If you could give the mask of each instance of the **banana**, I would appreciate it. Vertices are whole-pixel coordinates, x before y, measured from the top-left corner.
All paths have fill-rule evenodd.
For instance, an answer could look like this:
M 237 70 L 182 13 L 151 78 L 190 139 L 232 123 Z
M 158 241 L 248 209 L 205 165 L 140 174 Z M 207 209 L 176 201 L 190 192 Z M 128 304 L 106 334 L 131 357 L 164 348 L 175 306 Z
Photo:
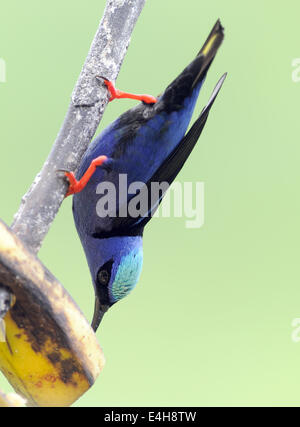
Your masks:
M 0 219 L 0 284 L 7 286 L 13 295 L 13 305 L 4 316 L 2 322 L 2 339 L 0 339 L 0 368 L 17 393 L 26 399 L 28 406 L 69 406 L 92 386 L 102 369 L 105 362 L 103 352 L 97 341 L 95 334 L 76 304 L 62 286 L 38 259 L 24 247 L 22 243 L 6 225 Z

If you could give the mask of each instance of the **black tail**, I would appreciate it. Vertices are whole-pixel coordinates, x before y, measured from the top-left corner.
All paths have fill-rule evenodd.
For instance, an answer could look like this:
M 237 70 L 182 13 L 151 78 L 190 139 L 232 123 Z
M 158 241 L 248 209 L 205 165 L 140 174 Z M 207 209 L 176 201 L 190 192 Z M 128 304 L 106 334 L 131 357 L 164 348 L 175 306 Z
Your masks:
M 219 19 L 214 26 L 206 41 L 194 60 L 190 63 L 176 79 L 168 86 L 163 95 L 161 100 L 164 102 L 164 110 L 168 110 L 173 111 L 182 107 L 183 102 L 186 97 L 190 96 L 193 90 L 204 78 L 224 38 L 224 30 Z

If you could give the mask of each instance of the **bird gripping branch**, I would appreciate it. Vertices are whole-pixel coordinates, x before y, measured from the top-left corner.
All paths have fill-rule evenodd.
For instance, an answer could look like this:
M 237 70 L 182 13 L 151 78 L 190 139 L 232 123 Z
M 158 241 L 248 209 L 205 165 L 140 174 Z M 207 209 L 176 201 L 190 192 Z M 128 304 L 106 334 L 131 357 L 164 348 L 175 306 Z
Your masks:
M 92 325 L 95 331 L 108 308 L 127 295 L 135 286 L 141 273 L 143 256 L 142 241 L 144 228 L 153 215 L 163 198 L 163 193 L 154 198 L 149 196 L 152 183 L 166 182 L 171 185 L 193 149 L 205 125 L 211 108 L 225 79 L 226 73 L 218 82 L 208 103 L 187 134 L 186 132 L 201 88 L 211 64 L 223 40 L 224 34 L 220 21 L 217 21 L 201 50 L 196 57 L 166 89 L 162 95 L 156 98 L 149 95 L 135 95 L 117 90 L 112 83 L 100 77 L 110 92 L 110 100 L 125 97 L 141 100 L 140 104 L 124 113 L 104 130 L 90 145 L 83 158 L 76 176 L 71 172 L 65 172 L 70 184 L 67 195 L 73 194 L 73 211 L 76 227 L 84 249 L 90 270 L 95 291 L 95 309 Z M 109 215 L 99 215 L 99 206 L 110 202 L 106 194 L 101 194 L 101 184 L 105 183 L 107 187 L 113 189 L 112 194 L 117 194 L 122 176 L 126 177 L 126 192 L 116 203 L 116 209 Z M 141 190 L 149 200 L 148 209 L 137 216 L 130 214 L 129 208 L 134 196 L 127 190 L 136 182 L 143 183 Z

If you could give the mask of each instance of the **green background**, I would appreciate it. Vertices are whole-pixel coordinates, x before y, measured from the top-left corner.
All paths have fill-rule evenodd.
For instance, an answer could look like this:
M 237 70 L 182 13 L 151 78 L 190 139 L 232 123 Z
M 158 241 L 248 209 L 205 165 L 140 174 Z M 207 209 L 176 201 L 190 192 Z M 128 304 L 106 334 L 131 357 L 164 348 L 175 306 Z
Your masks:
M 228 77 L 213 109 L 200 141 L 178 177 L 180 181 L 203 181 L 205 185 L 205 224 L 201 229 L 185 229 L 185 218 L 155 219 L 148 225 L 144 239 L 144 266 L 139 284 L 131 295 L 113 307 L 105 317 L 97 335 L 106 356 L 106 366 L 94 386 L 77 402 L 76 406 L 205 405 L 300 405 L 300 344 L 292 340 L 292 321 L 300 316 L 299 218 L 300 84 L 292 81 L 292 59 L 300 57 L 299 0 L 285 2 L 221 0 L 201 1 L 148 0 L 134 31 L 129 49 L 117 82 L 118 87 L 127 91 L 157 94 L 187 65 L 201 47 L 216 19 L 220 17 L 225 29 L 226 38 L 212 66 L 196 107 L 195 115 L 200 111 L 219 77 L 227 70 Z M 1 154 L 0 181 L 1 219 L 10 224 L 24 194 L 44 162 L 63 120 L 73 88 L 104 9 L 105 0 L 43 2 L 28 0 L 24 2 L 2 2 L 0 18 L 0 55 L 7 63 L 7 83 L 0 83 L 0 126 Z M 90 320 L 93 309 L 93 291 L 87 265 L 74 227 L 69 197 L 64 203 L 40 251 L 40 258 L 68 290 Z M 99 130 L 136 102 L 121 100 L 109 104 Z M 5 379 L 0 378 L 0 387 L 11 390 Z

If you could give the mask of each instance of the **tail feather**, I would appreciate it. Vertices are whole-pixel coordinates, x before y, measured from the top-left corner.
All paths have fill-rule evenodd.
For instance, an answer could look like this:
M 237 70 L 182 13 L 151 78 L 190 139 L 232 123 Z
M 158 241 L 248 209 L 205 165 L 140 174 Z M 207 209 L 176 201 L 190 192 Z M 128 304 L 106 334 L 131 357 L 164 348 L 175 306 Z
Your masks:
M 203 81 L 210 66 L 224 38 L 224 30 L 219 19 L 214 26 L 203 46 L 195 58 L 183 71 L 167 88 L 161 98 L 164 104 L 165 110 L 171 109 L 173 111 L 181 108 L 186 97 L 190 96 L 196 86 Z
M 199 81 L 203 78 L 210 66 L 219 48 L 223 41 L 224 37 L 224 29 L 221 23 L 219 19 L 214 26 L 206 41 L 196 57 L 203 57 L 203 63 L 200 70 L 192 86 L 195 87 Z

